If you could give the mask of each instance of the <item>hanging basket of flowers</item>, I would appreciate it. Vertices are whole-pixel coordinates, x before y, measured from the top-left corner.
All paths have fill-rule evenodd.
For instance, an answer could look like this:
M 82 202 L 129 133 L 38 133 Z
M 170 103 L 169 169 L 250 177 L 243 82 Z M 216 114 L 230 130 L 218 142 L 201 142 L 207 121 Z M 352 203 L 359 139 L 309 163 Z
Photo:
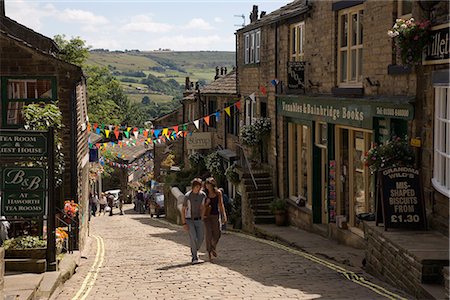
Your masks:
M 409 65 L 420 64 L 422 57 L 422 53 L 425 47 L 431 41 L 431 22 L 428 20 L 424 20 L 420 22 L 414 20 L 414 18 L 410 18 L 409 20 L 401 19 L 397 19 L 391 30 L 388 30 L 388 35 L 395 40 L 396 45 L 400 52 L 400 56 L 403 64 Z
M 225 175 L 226 177 L 230 182 L 234 184 L 238 184 L 240 182 L 239 175 L 236 170 L 236 166 L 235 164 L 231 164 L 225 171 Z
M 260 143 L 263 137 L 267 136 L 270 132 L 271 128 L 271 120 L 268 118 L 256 118 L 253 124 L 249 125 L 242 126 L 241 131 L 241 136 L 243 144 L 250 146 L 254 146 Z
M 365 165 L 369 167 L 370 171 L 373 173 L 381 169 L 392 167 L 409 166 L 413 166 L 414 162 L 414 153 L 408 143 L 408 138 L 406 135 L 403 139 L 399 137 L 394 137 L 390 140 L 383 144 L 374 144 L 369 151 L 365 154 L 364 161 Z

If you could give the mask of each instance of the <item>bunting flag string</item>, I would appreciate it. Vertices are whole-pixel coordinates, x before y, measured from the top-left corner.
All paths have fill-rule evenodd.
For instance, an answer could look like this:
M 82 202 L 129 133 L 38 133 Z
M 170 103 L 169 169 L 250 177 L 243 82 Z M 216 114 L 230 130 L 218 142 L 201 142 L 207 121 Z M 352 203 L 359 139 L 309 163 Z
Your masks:
M 148 144 L 151 143 L 161 143 L 174 140 L 181 137 L 185 137 L 189 134 L 192 135 L 192 132 L 188 131 L 188 127 L 189 123 L 180 124 L 156 129 L 149 129 L 133 127 L 127 127 L 115 125 L 109 125 L 94 123 L 92 124 L 88 122 L 87 125 L 88 132 L 94 132 L 99 135 L 103 133 L 106 138 L 110 138 L 112 132 L 117 141 L 105 143 L 104 149 L 109 143 L 113 148 L 115 144 L 120 147 L 129 146 L 135 146 L 144 143 Z M 216 121 L 220 121 L 221 109 L 215 112 L 193 121 L 189 124 L 194 124 L 198 131 L 202 120 L 209 127 L 211 123 L 211 117 L 214 117 Z M 228 117 L 231 117 L 231 108 L 235 106 L 238 112 L 241 108 L 241 102 L 238 101 L 233 104 L 228 106 L 223 109 Z M 124 140 L 119 140 L 120 134 L 124 135 Z M 144 138 L 138 140 L 139 136 L 144 136 Z M 90 148 L 94 146 L 90 143 L 89 143 Z M 101 146 L 96 145 L 98 149 Z M 131 140 L 133 136 L 135 140 Z

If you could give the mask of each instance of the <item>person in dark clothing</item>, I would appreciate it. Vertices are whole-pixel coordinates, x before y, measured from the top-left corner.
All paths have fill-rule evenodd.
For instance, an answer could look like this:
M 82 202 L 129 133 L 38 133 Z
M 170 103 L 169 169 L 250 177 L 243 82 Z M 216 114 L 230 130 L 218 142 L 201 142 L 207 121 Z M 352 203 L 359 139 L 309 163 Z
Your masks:
M 211 206 L 210 215 L 204 217 L 206 247 L 208 252 L 209 260 L 212 261 L 212 256 L 217 257 L 217 251 L 216 247 L 220 238 L 221 234 L 220 227 L 220 223 L 225 224 L 227 223 L 227 215 L 224 206 L 222 193 L 217 187 L 216 180 L 212 177 L 206 179 L 205 184 L 207 197 L 205 203 L 205 211 L 207 210 L 206 207 Z
M 108 194 L 107 198 L 108 206 L 110 207 L 109 216 L 112 216 L 113 214 L 114 198 L 115 197 L 111 194 Z

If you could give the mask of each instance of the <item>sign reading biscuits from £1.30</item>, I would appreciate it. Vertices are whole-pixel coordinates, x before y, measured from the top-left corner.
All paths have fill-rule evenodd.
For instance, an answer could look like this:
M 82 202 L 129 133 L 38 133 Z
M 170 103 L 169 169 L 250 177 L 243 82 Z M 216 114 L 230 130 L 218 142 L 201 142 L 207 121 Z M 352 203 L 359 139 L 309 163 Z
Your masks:
M 419 171 L 411 167 L 394 167 L 385 170 L 381 170 L 381 180 L 382 206 L 385 229 L 390 228 L 399 228 L 426 229 L 426 217 L 424 203 L 419 177 Z
M 8 167 L 2 170 L 2 191 L 1 212 L 3 216 L 19 216 L 26 217 L 41 216 L 45 214 L 46 187 L 45 170 L 42 168 Z

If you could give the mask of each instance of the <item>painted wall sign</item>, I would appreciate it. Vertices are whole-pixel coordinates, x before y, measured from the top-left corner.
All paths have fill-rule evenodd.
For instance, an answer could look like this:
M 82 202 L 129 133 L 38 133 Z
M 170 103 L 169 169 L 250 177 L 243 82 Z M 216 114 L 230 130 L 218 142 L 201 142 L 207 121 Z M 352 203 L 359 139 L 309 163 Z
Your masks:
M 423 57 L 423 65 L 437 64 L 441 64 L 450 63 L 450 58 L 449 54 L 450 50 L 450 43 L 449 39 L 450 23 L 434 26 L 431 33 L 431 42 L 425 49 Z
M 410 167 L 394 167 L 380 171 L 381 181 L 380 191 L 382 198 L 381 204 L 382 204 L 383 217 L 385 228 L 401 228 L 426 229 L 426 223 L 425 206 L 419 179 L 419 171 Z
M 382 103 L 373 101 L 358 99 L 354 101 L 350 101 L 347 99 L 333 98 L 327 99 L 303 96 L 297 97 L 280 97 L 278 100 L 278 113 L 285 116 L 290 117 L 339 124 L 344 124 L 362 128 L 373 129 L 373 117 L 388 118 L 395 118 L 411 120 L 413 117 L 413 106 L 409 104 Z
M 45 170 L 42 168 L 9 167 L 2 170 L 2 191 L 1 212 L 3 216 L 21 216 L 26 217 L 37 216 L 41 216 L 45 214 L 46 189 Z
M 0 130 L 0 156 L 6 157 L 17 156 L 42 156 L 47 154 L 47 143 L 46 136 L 44 132 L 40 132 L 12 131 Z
M 212 145 L 212 136 L 210 132 L 195 132 L 191 134 L 193 135 L 188 135 L 187 138 L 187 149 L 211 149 Z
M 288 85 L 289 89 L 305 89 L 305 66 L 306 62 L 289 62 L 288 65 Z

